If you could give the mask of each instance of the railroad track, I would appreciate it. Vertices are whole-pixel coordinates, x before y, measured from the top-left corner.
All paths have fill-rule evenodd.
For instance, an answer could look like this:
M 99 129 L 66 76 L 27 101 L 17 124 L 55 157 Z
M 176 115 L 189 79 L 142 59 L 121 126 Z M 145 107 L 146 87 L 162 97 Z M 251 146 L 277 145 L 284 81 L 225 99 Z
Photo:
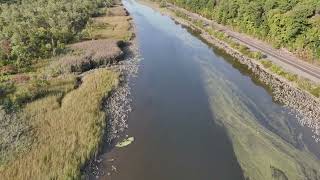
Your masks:
M 263 47 L 253 42 L 246 40 L 243 39 L 237 36 L 235 36 L 229 33 L 227 33 L 228 35 L 237 40 L 241 42 L 258 50 L 259 50 L 268 56 L 271 56 L 275 58 L 300 70 L 311 75 L 316 78 L 320 80 L 320 69 L 316 67 L 312 67 L 312 66 L 303 62 L 298 62 L 301 60 L 295 60 L 291 58 L 285 57 L 278 53 L 273 51 L 274 50 L 269 50 L 269 48 Z
M 267 45 L 260 44 L 256 41 L 258 40 L 251 39 L 233 31 L 222 25 L 218 24 L 215 22 L 211 20 L 209 20 L 197 14 L 193 13 L 190 12 L 182 8 L 177 7 L 171 4 L 170 3 L 170 8 L 177 9 L 178 9 L 191 17 L 196 19 L 200 19 L 205 22 L 207 23 L 216 29 L 224 32 L 232 38 L 242 43 L 243 44 L 256 49 L 260 51 L 264 54 L 268 56 L 272 57 L 278 60 L 307 74 L 320 82 L 320 68 L 308 63 L 304 62 L 293 56 L 289 55 L 283 55 L 277 50 L 267 46 Z

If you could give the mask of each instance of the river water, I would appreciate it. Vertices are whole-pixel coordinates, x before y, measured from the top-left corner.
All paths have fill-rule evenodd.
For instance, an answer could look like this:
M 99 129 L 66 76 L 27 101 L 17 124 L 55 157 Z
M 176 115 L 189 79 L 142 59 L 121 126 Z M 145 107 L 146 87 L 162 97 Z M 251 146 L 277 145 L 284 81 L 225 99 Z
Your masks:
M 124 0 L 123 2 L 133 18 L 136 28 L 137 38 L 142 58 L 138 75 L 132 82 L 133 110 L 129 115 L 129 128 L 126 134 L 135 138 L 134 142 L 125 148 L 115 148 L 103 155 L 102 167 L 106 169 L 106 174 L 99 179 L 122 180 L 238 180 L 245 179 L 256 180 L 287 179 L 292 180 L 311 179 L 320 179 L 319 145 L 312 141 L 310 130 L 300 127 L 294 114 L 284 107 L 274 102 L 267 89 L 257 81 L 245 67 L 235 62 L 233 58 L 203 41 L 194 33 L 165 16 L 152 9 L 133 0 Z

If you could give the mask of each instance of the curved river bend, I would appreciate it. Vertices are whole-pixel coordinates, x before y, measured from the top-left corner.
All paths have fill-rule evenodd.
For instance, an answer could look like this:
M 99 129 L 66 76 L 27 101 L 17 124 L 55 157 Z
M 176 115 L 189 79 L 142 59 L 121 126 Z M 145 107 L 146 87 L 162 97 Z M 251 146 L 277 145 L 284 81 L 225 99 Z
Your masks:
M 129 116 L 129 129 L 126 133 L 130 136 L 134 136 L 135 140 L 132 144 L 124 148 L 116 148 L 103 155 L 105 159 L 102 163 L 108 172 L 100 179 L 123 180 L 239 180 L 243 179 L 258 180 L 301 180 L 306 179 L 315 180 L 320 179 L 319 145 L 313 142 L 309 130 L 299 126 L 295 117 L 289 110 L 274 102 L 266 89 L 258 83 L 246 68 L 238 64 L 229 56 L 202 41 L 196 35 L 167 17 L 133 0 L 124 0 L 124 4 L 133 18 L 136 25 L 137 36 L 142 58 L 138 77 L 133 80 L 133 110 Z

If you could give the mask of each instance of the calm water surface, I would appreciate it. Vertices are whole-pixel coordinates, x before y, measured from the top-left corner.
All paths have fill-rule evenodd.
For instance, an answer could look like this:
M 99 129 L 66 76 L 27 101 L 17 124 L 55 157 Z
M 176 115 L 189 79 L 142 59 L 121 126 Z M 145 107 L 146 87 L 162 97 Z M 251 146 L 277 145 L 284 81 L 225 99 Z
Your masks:
M 137 36 L 142 58 L 138 76 L 133 82 L 133 110 L 129 116 L 129 130 L 125 133 L 136 138 L 133 144 L 121 149 L 115 149 L 103 155 L 105 159 L 103 163 L 111 175 L 105 175 L 100 179 L 127 180 L 239 180 L 252 175 L 250 167 L 255 171 L 264 166 L 261 157 L 253 153 L 263 153 L 263 148 L 255 150 L 253 146 L 260 147 L 277 145 L 273 154 L 267 155 L 263 158 L 275 157 L 272 165 L 266 164 L 266 168 L 272 172 L 276 169 L 289 178 L 295 176 L 290 174 L 291 169 L 281 169 L 281 163 L 277 160 L 279 155 L 284 151 L 291 153 L 287 163 L 296 163 L 300 166 L 305 166 L 304 162 L 293 158 L 301 153 L 316 162 L 310 166 L 314 169 L 318 168 L 315 155 L 310 152 L 319 152 L 319 146 L 312 141 L 305 143 L 304 138 L 310 139 L 307 135 L 309 131 L 299 126 L 294 116 L 290 114 L 288 110 L 273 102 L 271 97 L 264 87 L 259 84 L 245 67 L 233 62 L 231 57 L 205 43 L 194 34 L 172 20 L 145 6 L 131 0 L 125 0 L 124 4 L 133 17 L 137 32 Z M 251 176 L 254 177 L 264 177 L 263 172 Z M 251 165 L 252 162 L 259 162 L 263 165 Z M 254 154 L 256 158 L 249 158 L 248 154 Z M 112 166 L 117 168 L 116 172 L 111 170 Z M 282 154 L 280 158 L 287 159 Z M 253 137 L 249 141 L 248 137 Z

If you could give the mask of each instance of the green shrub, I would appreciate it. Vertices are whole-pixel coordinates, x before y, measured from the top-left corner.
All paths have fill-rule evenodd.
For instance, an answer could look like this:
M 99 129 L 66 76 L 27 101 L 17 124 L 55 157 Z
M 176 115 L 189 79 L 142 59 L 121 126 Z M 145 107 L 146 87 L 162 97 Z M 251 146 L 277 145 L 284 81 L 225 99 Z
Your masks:
M 264 67 L 270 70 L 274 73 L 285 78 L 286 79 L 292 82 L 295 82 L 299 88 L 300 87 L 302 89 L 307 91 L 316 97 L 320 97 L 320 85 L 315 84 L 309 80 L 303 78 L 299 78 L 298 75 L 288 72 L 287 72 L 281 68 L 281 67 L 274 64 L 268 60 L 262 60 L 260 61 Z
M 317 86 L 313 88 L 312 89 L 310 92 L 312 94 L 317 97 L 320 97 L 320 85 Z
M 184 13 L 180 11 L 176 10 L 175 13 L 176 16 L 179 17 L 183 18 L 184 19 L 188 19 L 188 16 Z
M 268 69 L 269 68 L 272 66 L 272 62 L 271 62 L 268 60 L 262 60 L 260 61 L 264 67 Z
M 160 5 L 159 3 L 160 8 L 164 8 L 168 5 L 166 5 L 166 1 L 165 0 L 161 0 Z
M 22 67 L 26 65 L 30 65 L 30 60 L 36 58 L 42 57 L 43 58 L 49 57 L 58 53 L 64 48 L 64 44 L 74 41 L 80 38 L 82 32 L 91 16 L 94 16 L 99 13 L 99 8 L 111 3 L 109 0 L 36 0 L 25 0 L 10 5 L 6 4 L 0 5 L 0 58 L 9 59 L 13 59 L 18 66 Z
M 263 58 L 263 54 L 259 51 L 253 51 L 252 53 L 252 50 L 249 54 L 249 58 L 250 56 L 251 58 L 259 60 Z
M 288 73 L 285 74 L 285 78 L 292 82 L 296 82 L 298 79 L 298 75 L 294 74 L 288 72 Z

